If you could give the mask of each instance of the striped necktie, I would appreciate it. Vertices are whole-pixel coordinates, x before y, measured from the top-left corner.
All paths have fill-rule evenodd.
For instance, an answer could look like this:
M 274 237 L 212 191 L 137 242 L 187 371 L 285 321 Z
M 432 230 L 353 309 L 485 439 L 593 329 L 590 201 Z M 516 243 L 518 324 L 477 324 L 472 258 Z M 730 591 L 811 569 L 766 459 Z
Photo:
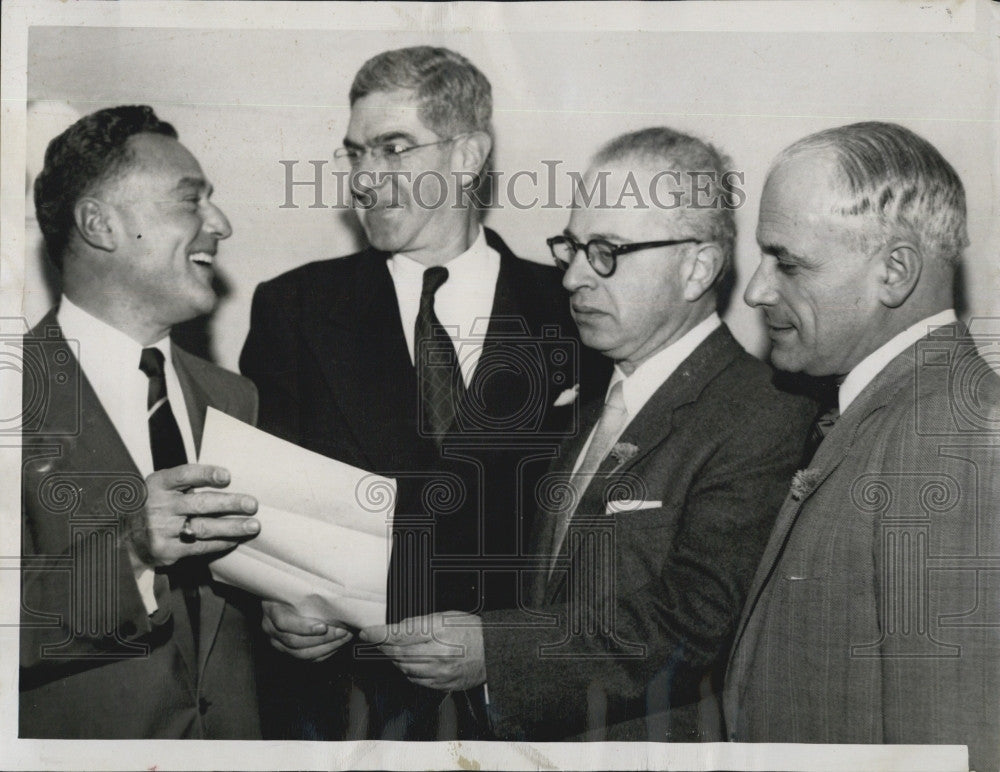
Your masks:
M 157 348 L 143 348 L 139 366 L 149 379 L 147 397 L 147 413 L 154 470 L 167 469 L 187 463 L 187 458 L 181 433 L 168 399 L 164 365 L 164 354 Z M 200 598 L 198 590 L 197 567 L 187 559 L 179 562 L 170 568 L 169 574 L 174 577 L 182 589 L 188 613 L 197 657 L 200 621 Z
M 158 348 L 146 348 L 142 350 L 139 368 L 148 376 L 147 413 L 154 470 L 169 468 L 188 463 L 182 437 L 168 399 L 164 365 L 164 355 Z

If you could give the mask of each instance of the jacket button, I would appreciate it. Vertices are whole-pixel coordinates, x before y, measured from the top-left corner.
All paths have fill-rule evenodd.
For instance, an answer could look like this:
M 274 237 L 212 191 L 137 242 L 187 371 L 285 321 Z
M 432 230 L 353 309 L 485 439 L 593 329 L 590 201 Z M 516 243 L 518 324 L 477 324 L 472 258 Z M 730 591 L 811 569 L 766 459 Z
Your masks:
M 198 703 L 198 707 L 200 715 L 205 715 L 211 705 L 211 701 L 204 697 L 200 697 Z

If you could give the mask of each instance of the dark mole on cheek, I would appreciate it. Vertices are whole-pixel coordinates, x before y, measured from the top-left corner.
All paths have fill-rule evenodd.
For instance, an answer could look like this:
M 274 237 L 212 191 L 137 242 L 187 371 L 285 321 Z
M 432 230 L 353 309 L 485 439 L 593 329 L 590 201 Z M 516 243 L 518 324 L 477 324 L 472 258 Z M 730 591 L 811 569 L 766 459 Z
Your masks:
M 142 237 L 142 235 L 141 234 L 137 234 L 137 239 L 141 239 Z

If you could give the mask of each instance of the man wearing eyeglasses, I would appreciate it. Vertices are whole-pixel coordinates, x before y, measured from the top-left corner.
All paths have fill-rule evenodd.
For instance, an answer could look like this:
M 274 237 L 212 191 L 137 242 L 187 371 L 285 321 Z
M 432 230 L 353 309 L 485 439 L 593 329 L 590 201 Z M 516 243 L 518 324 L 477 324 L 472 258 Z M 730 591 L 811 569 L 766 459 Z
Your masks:
M 355 206 L 371 247 L 353 256 L 306 265 L 259 286 L 254 299 L 250 332 L 241 359 L 241 369 L 259 385 L 260 426 L 316 452 L 398 479 L 389 586 L 388 622 L 448 609 L 471 611 L 517 605 L 517 578 L 531 525 L 535 484 L 565 437 L 576 429 L 576 394 L 603 389 L 608 369 L 598 366 L 592 379 L 577 355 L 578 341 L 558 270 L 517 259 L 495 233 L 484 229 L 472 194 L 491 152 L 491 87 L 484 75 L 462 56 L 443 48 L 418 47 L 380 53 L 360 68 L 350 92 L 351 116 L 338 158 L 348 166 Z M 276 691 L 291 698 L 271 705 L 287 722 L 272 734 L 309 739 L 483 739 L 485 695 L 481 687 L 451 696 L 409 683 L 389 661 L 354 651 L 351 632 L 330 620 L 304 619 L 279 604 L 265 602 L 264 628 L 278 652 L 306 662 L 296 691 L 291 667 L 274 664 Z
M 651 192 L 639 206 L 617 209 L 600 200 L 575 209 L 563 234 L 548 239 L 584 342 L 616 363 L 607 395 L 582 418 L 583 430 L 542 482 L 554 506 L 536 518 L 534 580 L 527 594 L 530 608 L 428 619 L 422 626 L 432 632 L 412 634 L 398 626 L 363 631 L 414 681 L 439 689 L 461 689 L 487 682 L 493 728 L 501 738 L 540 740 L 721 740 L 717 667 L 726 651 L 749 584 L 775 516 L 800 459 L 814 404 L 775 389 L 770 368 L 743 351 L 716 313 L 720 284 L 731 267 L 735 230 L 733 211 L 722 185 L 729 162 L 710 145 L 667 128 L 652 128 L 616 138 L 599 152 L 585 178 L 588 185 L 606 174 L 607 189 Z M 690 181 L 709 185 L 714 206 L 705 208 Z

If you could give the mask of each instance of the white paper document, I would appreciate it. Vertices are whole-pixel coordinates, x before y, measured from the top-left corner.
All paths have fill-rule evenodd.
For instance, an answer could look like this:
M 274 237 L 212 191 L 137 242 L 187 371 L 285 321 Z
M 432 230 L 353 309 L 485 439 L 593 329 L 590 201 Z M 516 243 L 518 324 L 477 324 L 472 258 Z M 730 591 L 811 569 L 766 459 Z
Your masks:
M 392 520 L 396 498 L 395 481 L 310 452 L 213 409 L 208 408 L 198 462 L 226 467 L 232 476 L 227 490 L 252 495 L 259 501 L 257 517 L 262 527 L 258 536 L 210 563 L 214 579 L 245 589 L 266 599 L 289 603 L 302 615 L 359 628 L 385 622 L 387 577 L 391 547 Z

